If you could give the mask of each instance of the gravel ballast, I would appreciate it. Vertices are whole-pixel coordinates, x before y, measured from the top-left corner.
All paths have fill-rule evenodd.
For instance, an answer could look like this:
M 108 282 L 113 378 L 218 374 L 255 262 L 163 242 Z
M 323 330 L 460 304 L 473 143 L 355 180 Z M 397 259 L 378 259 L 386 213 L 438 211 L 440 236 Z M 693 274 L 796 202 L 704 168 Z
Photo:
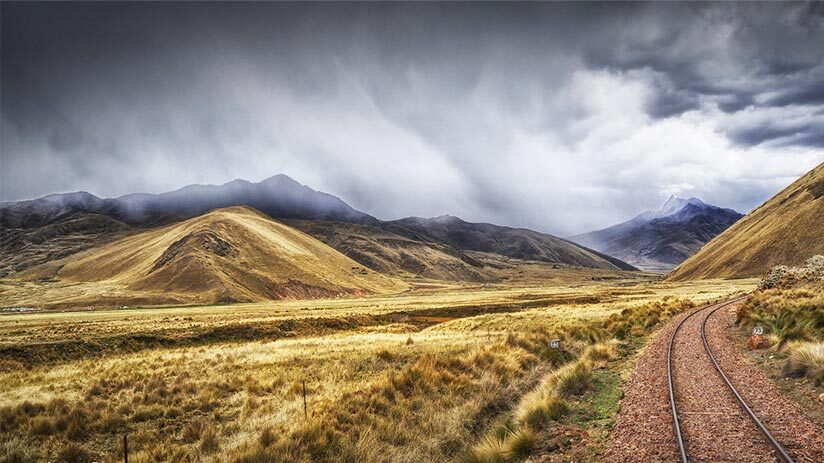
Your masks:
M 779 461 L 765 437 L 740 407 L 711 362 L 701 341 L 700 328 L 704 318 L 713 307 L 702 309 L 685 322 L 676 336 L 673 348 L 673 369 L 676 400 L 688 457 L 693 462 L 770 462 Z M 616 423 L 611 435 L 606 462 L 678 462 L 678 452 L 673 429 L 667 382 L 667 349 L 672 330 L 689 314 L 682 314 L 667 325 L 648 345 L 631 375 Z M 724 334 L 724 329 L 734 321 L 734 304 L 716 311 L 707 324 L 708 342 L 721 367 L 756 414 L 797 462 L 824 462 L 824 432 L 804 416 L 798 406 L 781 396 L 772 381 L 744 361 Z

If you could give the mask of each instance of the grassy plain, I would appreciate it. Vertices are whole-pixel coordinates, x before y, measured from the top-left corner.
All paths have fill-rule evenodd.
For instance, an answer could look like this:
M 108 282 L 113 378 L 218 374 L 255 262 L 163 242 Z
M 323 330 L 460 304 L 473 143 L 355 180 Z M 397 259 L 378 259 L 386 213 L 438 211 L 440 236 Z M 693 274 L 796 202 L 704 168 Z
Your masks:
M 576 278 L 547 284 L 521 284 L 437 287 L 388 296 L 187 307 L 146 308 L 2 315 L 0 324 L 0 461 L 122 461 L 122 435 L 128 433 L 131 462 L 191 461 L 196 462 L 331 461 L 402 462 L 425 461 L 514 461 L 548 448 L 557 426 L 578 426 L 584 415 L 608 421 L 617 399 L 609 358 L 632 347 L 675 312 L 753 289 L 755 280 L 672 283 L 630 278 L 618 280 Z M 562 349 L 549 349 L 549 339 L 562 339 Z M 306 417 L 303 408 L 304 380 L 307 400 Z M 484 444 L 493 449 L 483 460 Z M 597 388 L 609 384 L 608 393 Z

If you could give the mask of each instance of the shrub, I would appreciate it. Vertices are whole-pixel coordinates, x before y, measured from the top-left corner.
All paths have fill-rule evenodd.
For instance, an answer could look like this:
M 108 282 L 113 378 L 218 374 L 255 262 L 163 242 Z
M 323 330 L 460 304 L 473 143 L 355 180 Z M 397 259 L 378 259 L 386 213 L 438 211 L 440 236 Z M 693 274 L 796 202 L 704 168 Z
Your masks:
M 539 430 L 543 428 L 549 421 L 557 421 L 568 411 L 568 407 L 562 398 L 552 388 L 542 387 L 524 397 L 518 405 L 515 411 L 516 421 L 532 429 Z
M 743 326 L 750 328 L 755 325 L 760 325 L 765 327 L 768 333 L 779 337 L 782 343 L 789 341 L 800 340 L 810 341 L 824 337 L 824 292 L 816 288 L 798 288 L 789 290 L 773 289 L 754 293 L 740 306 L 737 312 L 737 322 Z
M 68 439 L 78 441 L 84 439 L 88 434 L 87 418 L 82 409 L 75 407 L 67 416 L 66 436 Z
M 508 454 L 504 440 L 496 437 L 486 437 L 478 444 L 467 452 L 461 460 L 465 463 L 505 463 L 507 459 Z
M 219 447 L 218 434 L 214 427 L 209 426 L 201 433 L 200 443 L 200 447 L 201 451 L 207 454 L 215 452 Z
M 557 371 L 556 375 L 557 381 L 557 391 L 563 396 L 578 395 L 590 388 L 593 382 L 592 366 L 590 361 L 582 360 L 566 366 Z
M 394 359 L 394 354 L 386 349 L 382 349 L 376 353 L 376 357 L 379 359 L 383 361 L 390 361 Z
M 668 296 L 659 301 L 651 302 L 635 307 L 625 309 L 619 313 L 611 315 L 604 323 L 604 329 L 618 339 L 625 339 L 632 337 L 643 336 L 652 330 L 662 322 L 668 320 L 673 316 L 696 306 L 692 301 L 674 297 Z
M 55 429 L 54 425 L 50 419 L 46 417 L 38 417 L 31 421 L 29 431 L 30 435 L 35 436 L 47 436 L 55 433 Z
M 91 461 L 92 457 L 85 448 L 78 444 L 70 443 L 62 448 L 57 455 L 57 460 L 61 463 L 88 463 Z
M 533 431 L 529 429 L 522 429 L 511 434 L 505 441 L 505 450 L 509 458 L 522 459 L 530 455 L 537 445 L 537 437 Z
M 494 426 L 492 430 L 492 434 L 496 437 L 500 439 L 504 439 L 516 430 L 517 428 L 514 423 L 509 418 L 504 421 Z
M 784 370 L 785 375 L 798 377 L 806 375 L 814 380 L 817 385 L 824 383 L 824 342 L 795 342 L 787 345 L 786 349 L 789 355 Z
M 1 463 L 23 463 L 27 460 L 25 455 L 22 450 L 18 449 L 13 450 L 2 453 L 5 455 L 0 460 Z
M 615 343 L 603 342 L 591 346 L 584 352 L 583 358 L 588 360 L 597 362 L 600 361 L 606 361 L 612 358 L 615 354 Z
M 205 421 L 198 419 L 189 422 L 184 426 L 181 432 L 181 438 L 186 442 L 190 443 L 199 440 L 204 431 L 206 427 Z
M 274 444 L 277 439 L 277 435 L 272 427 L 266 427 L 261 433 L 259 440 L 260 445 L 264 447 L 268 447 Z

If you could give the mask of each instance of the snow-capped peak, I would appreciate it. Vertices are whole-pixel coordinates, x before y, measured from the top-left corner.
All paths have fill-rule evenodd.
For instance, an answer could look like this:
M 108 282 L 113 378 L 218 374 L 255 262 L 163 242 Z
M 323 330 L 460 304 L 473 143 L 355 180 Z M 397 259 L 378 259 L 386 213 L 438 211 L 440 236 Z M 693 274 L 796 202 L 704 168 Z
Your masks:
M 672 195 L 663 205 L 658 211 L 655 211 L 655 217 L 658 218 L 669 216 L 675 214 L 686 206 L 690 204 L 703 207 L 704 206 L 708 206 L 702 201 L 696 197 L 686 198 L 679 197 Z

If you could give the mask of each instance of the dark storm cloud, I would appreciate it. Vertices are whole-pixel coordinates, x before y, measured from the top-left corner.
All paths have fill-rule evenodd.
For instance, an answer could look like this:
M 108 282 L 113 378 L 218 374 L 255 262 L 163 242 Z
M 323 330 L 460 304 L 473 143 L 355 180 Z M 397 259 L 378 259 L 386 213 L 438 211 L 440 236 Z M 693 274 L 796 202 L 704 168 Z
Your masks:
M 821 105 L 824 101 L 824 22 L 824 4 L 818 2 L 771 4 L 681 4 L 671 8 L 658 6 L 658 10 L 677 10 L 679 14 L 654 14 L 656 21 L 648 22 L 648 15 L 629 22 L 630 30 L 634 24 L 645 33 L 632 34 L 618 46 L 595 50 L 587 55 L 587 62 L 594 67 L 604 66 L 621 71 L 647 71 L 653 75 L 658 92 L 648 103 L 648 115 L 657 118 L 672 117 L 699 107 L 701 102 L 712 103 L 726 113 L 734 113 L 750 107 L 768 108 L 795 105 Z M 744 136 L 734 135 L 736 142 L 762 143 L 773 133 L 782 137 L 785 129 L 753 127 L 744 131 Z
M 776 96 L 767 99 L 766 104 L 772 106 L 807 105 L 819 105 L 824 104 L 824 71 L 817 74 L 810 81 L 786 90 L 780 90 Z
M 84 189 L 106 197 L 137 191 L 164 191 L 190 183 L 220 183 L 239 177 L 255 181 L 282 172 L 312 186 L 339 195 L 356 207 L 383 218 L 450 213 L 472 219 L 527 226 L 566 234 L 611 223 L 658 204 L 666 194 L 683 192 L 745 211 L 821 159 L 822 95 L 822 9 L 820 4 L 631 4 L 237 3 L 2 3 L 0 88 L 2 200 L 17 200 L 54 192 Z M 721 182 L 746 183 L 748 194 L 740 196 Z

